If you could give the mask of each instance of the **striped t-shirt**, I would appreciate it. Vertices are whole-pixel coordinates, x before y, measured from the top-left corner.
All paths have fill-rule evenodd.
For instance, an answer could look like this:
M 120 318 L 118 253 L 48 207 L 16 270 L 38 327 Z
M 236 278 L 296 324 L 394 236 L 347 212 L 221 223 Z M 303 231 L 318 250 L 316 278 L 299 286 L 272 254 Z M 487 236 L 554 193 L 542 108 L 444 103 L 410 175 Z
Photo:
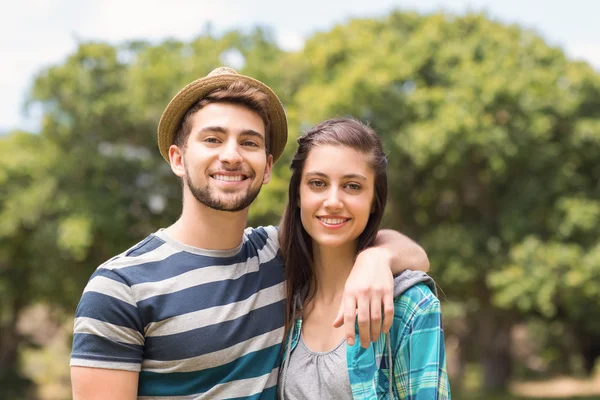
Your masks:
M 234 250 L 203 250 L 185 245 L 170 238 L 161 229 L 124 253 L 106 262 L 97 269 L 88 282 L 76 311 L 71 365 L 134 371 L 140 371 L 138 395 L 140 399 L 194 399 L 201 398 L 238 399 L 276 398 L 277 375 L 281 357 L 285 308 L 283 268 L 278 253 L 277 229 L 271 226 L 245 230 L 242 244 Z

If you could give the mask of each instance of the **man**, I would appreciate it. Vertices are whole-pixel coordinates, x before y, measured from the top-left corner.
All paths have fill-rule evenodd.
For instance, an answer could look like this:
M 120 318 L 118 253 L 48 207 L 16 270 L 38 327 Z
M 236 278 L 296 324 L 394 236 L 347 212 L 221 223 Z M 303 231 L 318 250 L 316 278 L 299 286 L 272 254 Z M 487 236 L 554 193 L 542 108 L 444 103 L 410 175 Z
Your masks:
M 71 361 L 74 399 L 117 399 L 276 398 L 276 384 L 282 350 L 285 302 L 283 267 L 278 257 L 277 229 L 273 227 L 246 228 L 248 209 L 263 184 L 268 183 L 273 164 L 283 152 L 287 137 L 287 122 L 282 105 L 272 90 L 261 82 L 238 74 L 229 68 L 218 68 L 205 77 L 194 81 L 179 92 L 165 109 L 158 127 L 158 147 L 175 174 L 182 179 L 183 205 L 181 217 L 172 225 L 151 235 L 130 249 L 100 266 L 92 276 L 85 289 L 76 313 Z M 358 256 L 352 276 L 348 279 L 342 307 L 335 324 L 344 327 L 349 344 L 354 344 L 354 322 L 358 309 L 359 337 L 364 347 L 391 325 L 393 295 L 390 268 L 397 273 L 407 268 L 427 270 L 427 257 L 418 245 L 396 232 L 384 231 L 379 233 L 377 247 L 366 250 Z

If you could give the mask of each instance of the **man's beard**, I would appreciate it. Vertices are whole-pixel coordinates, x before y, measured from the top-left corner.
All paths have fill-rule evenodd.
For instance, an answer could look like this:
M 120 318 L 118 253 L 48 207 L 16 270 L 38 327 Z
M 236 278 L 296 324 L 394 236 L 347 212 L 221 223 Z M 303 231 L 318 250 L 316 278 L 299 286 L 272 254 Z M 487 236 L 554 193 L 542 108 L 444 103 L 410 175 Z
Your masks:
M 255 189 L 253 189 L 251 185 L 244 193 L 237 195 L 232 201 L 228 202 L 221 200 L 208 186 L 208 185 L 203 188 L 194 185 L 190 178 L 190 174 L 186 172 L 186 177 L 185 177 L 188 188 L 197 201 L 212 209 L 219 211 L 232 212 L 237 212 L 249 207 L 258 195 L 261 189 L 262 185 Z M 252 180 L 252 177 L 247 178 Z

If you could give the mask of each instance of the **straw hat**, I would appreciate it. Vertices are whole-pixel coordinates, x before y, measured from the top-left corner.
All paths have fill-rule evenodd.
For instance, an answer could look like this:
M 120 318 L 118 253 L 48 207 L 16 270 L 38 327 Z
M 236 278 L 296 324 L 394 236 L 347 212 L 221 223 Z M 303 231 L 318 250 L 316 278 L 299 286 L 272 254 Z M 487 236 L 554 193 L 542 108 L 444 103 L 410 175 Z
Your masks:
M 173 142 L 181 120 L 188 109 L 199 100 L 215 89 L 224 88 L 233 83 L 240 81 L 260 90 L 268 95 L 269 101 L 268 115 L 271 125 L 269 135 L 270 148 L 274 163 L 280 157 L 285 147 L 287 139 L 287 119 L 282 105 L 276 94 L 265 84 L 255 79 L 239 74 L 233 69 L 225 67 L 213 69 L 208 75 L 189 84 L 177 93 L 164 110 L 158 125 L 158 145 L 161 155 L 169 163 L 168 151 Z

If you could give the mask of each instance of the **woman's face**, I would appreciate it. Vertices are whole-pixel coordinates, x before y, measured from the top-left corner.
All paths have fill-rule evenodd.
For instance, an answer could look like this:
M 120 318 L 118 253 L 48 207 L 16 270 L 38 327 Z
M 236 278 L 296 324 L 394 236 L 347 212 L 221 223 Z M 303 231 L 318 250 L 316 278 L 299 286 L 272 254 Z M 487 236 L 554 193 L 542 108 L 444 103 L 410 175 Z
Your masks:
M 313 245 L 328 247 L 355 246 L 356 241 L 365 228 L 373 208 L 375 175 L 369 163 L 369 155 L 341 145 L 321 145 L 313 148 L 309 153 L 304 166 L 300 183 L 300 194 L 299 205 L 301 213 L 301 220 L 304 228 L 313 240 Z

